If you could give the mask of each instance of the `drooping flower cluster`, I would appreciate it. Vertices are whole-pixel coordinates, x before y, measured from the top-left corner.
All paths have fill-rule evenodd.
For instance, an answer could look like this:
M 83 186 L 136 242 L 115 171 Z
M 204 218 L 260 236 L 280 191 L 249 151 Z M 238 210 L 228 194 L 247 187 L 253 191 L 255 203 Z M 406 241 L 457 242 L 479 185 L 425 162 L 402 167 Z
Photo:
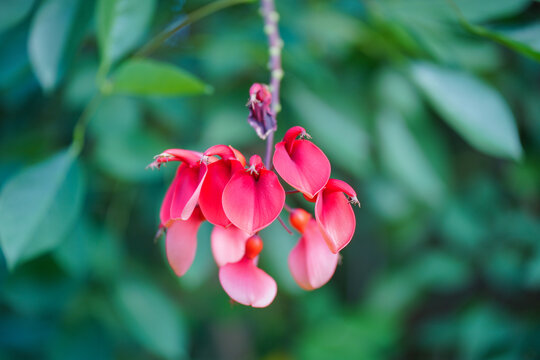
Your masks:
M 276 174 L 265 167 L 259 155 L 253 155 L 247 164 L 244 156 L 231 146 L 214 145 L 203 153 L 180 149 L 170 149 L 156 156 L 151 166 L 159 168 L 162 164 L 174 161 L 181 163 L 163 201 L 160 213 L 161 227 L 166 230 L 166 252 L 169 263 L 178 276 L 184 275 L 191 265 L 195 256 L 198 230 L 204 220 L 214 225 L 211 237 L 211 246 L 214 258 L 219 268 L 219 279 L 224 290 L 235 302 L 256 307 L 267 307 L 276 296 L 277 286 L 272 277 L 258 267 L 258 257 L 263 247 L 263 241 L 257 233 L 272 223 L 284 208 L 286 193 Z M 331 167 L 329 161 L 321 149 L 311 142 L 304 128 L 297 126 L 287 131 L 282 141 L 276 144 L 272 165 L 284 181 L 303 194 L 308 201 L 315 202 L 315 218 L 302 209 L 294 209 L 290 215 L 290 223 L 303 235 L 289 255 L 289 267 L 296 282 L 304 289 L 311 290 L 324 285 L 334 274 L 338 261 L 339 253 L 350 241 L 355 231 L 355 216 L 350 203 L 358 203 L 355 191 L 345 182 L 330 178 Z

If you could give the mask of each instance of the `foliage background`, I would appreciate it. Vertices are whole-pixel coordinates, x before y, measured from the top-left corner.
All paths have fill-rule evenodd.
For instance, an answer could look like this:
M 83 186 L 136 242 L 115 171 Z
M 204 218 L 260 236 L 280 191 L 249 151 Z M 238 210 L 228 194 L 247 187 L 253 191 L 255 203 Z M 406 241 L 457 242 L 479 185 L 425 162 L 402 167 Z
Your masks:
M 185 277 L 177 280 L 164 259 L 162 241 L 153 242 L 161 200 L 175 167 L 156 172 L 144 170 L 154 155 L 171 146 L 200 150 L 217 143 L 232 144 L 247 154 L 262 153 L 264 145 L 246 123 L 247 91 L 252 82 L 267 82 L 267 46 L 257 3 L 239 5 L 219 11 L 177 32 L 147 57 L 133 57 L 133 53 L 156 34 L 205 4 L 201 1 L 158 0 L 3 0 L 0 4 L 0 236 L 3 255 L 0 265 L 0 358 L 79 359 L 215 359 L 540 359 L 540 66 L 540 3 L 528 0 L 391 0 L 277 1 L 284 43 L 284 77 L 278 139 L 290 125 L 304 125 L 333 163 L 333 176 L 349 181 L 357 190 L 363 207 L 357 211 L 357 232 L 330 284 L 309 293 L 300 290 L 289 275 L 285 259 L 297 239 L 275 225 L 264 231 L 265 247 L 260 264 L 278 281 L 278 297 L 269 308 L 259 310 L 231 305 L 219 285 L 209 246 L 209 225 L 201 228 L 196 262 Z M 72 132 L 83 114 L 72 146 Z

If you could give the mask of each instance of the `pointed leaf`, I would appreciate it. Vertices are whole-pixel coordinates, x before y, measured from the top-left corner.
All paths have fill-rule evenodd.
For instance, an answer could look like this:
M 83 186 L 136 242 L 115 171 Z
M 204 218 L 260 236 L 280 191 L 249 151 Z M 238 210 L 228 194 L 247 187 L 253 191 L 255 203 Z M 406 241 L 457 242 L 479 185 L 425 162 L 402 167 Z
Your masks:
M 42 87 L 46 90 L 54 89 L 65 72 L 65 67 L 77 49 L 76 44 L 83 34 L 87 22 L 89 18 L 87 9 L 89 2 L 80 0 L 46 0 L 41 6 L 33 19 L 28 43 L 30 60 L 36 75 Z
M 137 59 L 126 62 L 115 72 L 112 85 L 112 92 L 117 93 L 137 95 L 160 95 L 165 96 L 196 95 L 210 92 L 211 88 L 189 73 L 171 64 L 150 60 Z
M 458 70 L 449 69 L 426 63 L 418 63 L 412 66 L 412 76 L 427 98 L 448 124 L 452 127 L 474 147 L 487 154 L 504 158 L 519 159 L 522 154 L 522 148 L 519 138 L 516 122 L 513 115 L 504 99 L 497 91 L 471 74 Z
M 138 45 L 150 26 L 156 5 L 156 0 L 99 0 L 97 8 L 97 19 L 98 43 L 100 48 L 102 68 L 107 69 L 128 52 L 132 50 Z
M 177 305 L 158 288 L 149 282 L 143 281 L 127 280 L 118 285 L 114 294 L 114 298 L 117 311 L 124 323 L 126 330 L 143 346 L 163 358 L 176 359 L 185 356 L 186 346 L 186 332 Z
M 390 110 L 386 110 L 380 114 L 377 120 L 379 139 L 379 147 L 383 164 L 387 171 L 408 190 L 419 199 L 430 205 L 436 205 L 442 198 L 444 191 L 444 184 L 425 155 L 423 151 L 399 114 Z
M 32 166 L 19 173 L 6 182 L 0 194 L 0 241 L 9 267 L 12 268 L 19 263 L 39 255 L 56 247 L 71 228 L 81 208 L 83 191 L 83 180 L 79 167 L 70 151 L 64 150 L 45 161 Z

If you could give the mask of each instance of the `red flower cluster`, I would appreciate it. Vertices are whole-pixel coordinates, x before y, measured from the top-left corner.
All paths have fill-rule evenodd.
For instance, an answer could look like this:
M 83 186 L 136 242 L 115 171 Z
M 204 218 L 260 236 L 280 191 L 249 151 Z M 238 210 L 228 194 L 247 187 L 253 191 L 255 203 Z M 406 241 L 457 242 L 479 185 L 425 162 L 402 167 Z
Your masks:
M 179 149 L 170 149 L 157 156 L 151 166 L 159 168 L 162 164 L 172 161 L 182 162 L 164 198 L 160 213 L 161 227 L 166 229 L 166 252 L 169 263 L 178 276 L 182 276 L 192 264 L 196 250 L 198 229 L 205 220 L 215 225 L 211 238 L 212 251 L 219 270 L 219 279 L 226 293 L 234 300 L 242 304 L 257 307 L 267 307 L 273 300 L 278 289 L 274 279 L 257 266 L 258 256 L 263 247 L 263 241 L 256 233 L 272 223 L 279 215 L 284 207 L 286 194 L 276 174 L 265 167 L 259 155 L 252 156 L 247 164 L 243 155 L 231 146 L 215 145 L 203 153 Z M 296 126 L 287 131 L 282 141 L 276 144 L 273 160 L 274 168 L 284 181 L 303 194 L 308 201 L 315 202 L 315 220 L 305 210 L 297 209 L 291 212 L 291 224 L 303 235 L 289 256 L 289 267 L 294 278 L 302 288 L 310 290 L 322 286 L 332 277 L 338 262 L 338 252 L 349 243 L 355 231 L 355 216 L 350 203 L 358 203 L 355 191 L 345 182 L 330 178 L 331 167 L 329 161 L 323 152 L 309 140 L 309 136 L 302 127 Z

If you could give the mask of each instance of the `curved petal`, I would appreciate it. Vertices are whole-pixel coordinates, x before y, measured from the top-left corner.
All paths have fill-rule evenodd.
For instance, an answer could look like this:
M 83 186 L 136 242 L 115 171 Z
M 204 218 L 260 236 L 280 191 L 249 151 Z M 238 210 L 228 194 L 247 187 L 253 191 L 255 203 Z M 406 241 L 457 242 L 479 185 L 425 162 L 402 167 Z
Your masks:
M 208 171 L 199 196 L 199 204 L 206 219 L 212 224 L 226 227 L 231 223 L 223 210 L 222 200 L 223 190 L 231 178 L 232 172 L 230 162 L 221 160 L 208 165 Z
M 160 213 L 160 219 L 162 226 L 166 227 L 170 224 L 171 218 L 170 211 L 171 213 L 171 207 L 172 201 L 177 184 L 180 178 L 178 174 L 182 171 L 182 167 L 188 166 L 182 163 L 178 168 L 176 175 L 169 187 L 166 193 L 161 206 Z
M 239 261 L 244 257 L 246 241 L 250 236 L 249 234 L 238 228 L 232 225 L 227 228 L 219 226 L 215 226 L 211 234 L 211 246 L 213 255 L 216 262 L 219 267 L 223 266 L 228 263 L 234 263 Z
M 202 163 L 195 166 L 182 165 L 177 174 L 178 181 L 176 184 L 171 204 L 170 217 L 173 219 L 188 220 L 192 214 L 198 201 L 200 192 L 206 176 L 208 167 L 206 164 Z
M 186 163 L 191 166 L 196 165 L 201 158 L 203 154 L 195 151 L 182 149 L 168 149 L 161 154 L 157 157 L 163 157 L 169 161 L 181 161 Z
M 317 197 L 315 208 L 315 216 L 317 221 L 321 228 L 323 236 L 327 242 L 328 246 L 333 253 L 337 253 L 349 243 L 354 234 L 356 222 L 354 212 L 345 195 L 340 191 L 331 191 L 324 189 Z
M 304 235 L 300 239 L 296 246 L 292 250 L 289 256 L 288 261 L 289 268 L 293 277 L 300 287 L 306 290 L 312 290 L 321 287 L 330 280 L 334 273 L 339 259 L 339 255 L 332 253 L 329 249 L 316 221 L 311 219 L 305 229 Z
M 222 199 L 224 212 L 231 222 L 239 228 L 251 234 L 256 232 L 272 223 L 279 215 L 283 207 L 285 200 L 285 193 L 277 177 L 273 172 L 264 169 L 260 169 L 258 180 L 247 171 L 239 171 L 234 175 L 224 189 Z
M 166 237 L 166 253 L 168 261 L 171 267 L 178 276 L 181 276 L 185 274 L 193 262 L 195 256 L 197 244 L 197 233 L 202 221 L 202 217 L 200 212 L 197 207 L 191 218 L 185 221 L 179 220 L 173 221 L 171 225 L 168 227 Z
M 287 152 L 285 142 L 276 143 L 273 161 L 274 167 L 281 177 L 289 184 L 307 196 L 312 198 L 325 186 L 329 179 L 331 171 L 331 166 L 327 157 L 318 147 L 308 140 L 294 140 L 291 153 Z
M 241 304 L 260 308 L 268 306 L 274 299 L 277 293 L 277 285 L 273 278 L 254 264 L 254 261 L 246 257 L 236 263 L 229 263 L 220 268 L 219 273 L 220 283 L 227 294 L 235 301 Z

